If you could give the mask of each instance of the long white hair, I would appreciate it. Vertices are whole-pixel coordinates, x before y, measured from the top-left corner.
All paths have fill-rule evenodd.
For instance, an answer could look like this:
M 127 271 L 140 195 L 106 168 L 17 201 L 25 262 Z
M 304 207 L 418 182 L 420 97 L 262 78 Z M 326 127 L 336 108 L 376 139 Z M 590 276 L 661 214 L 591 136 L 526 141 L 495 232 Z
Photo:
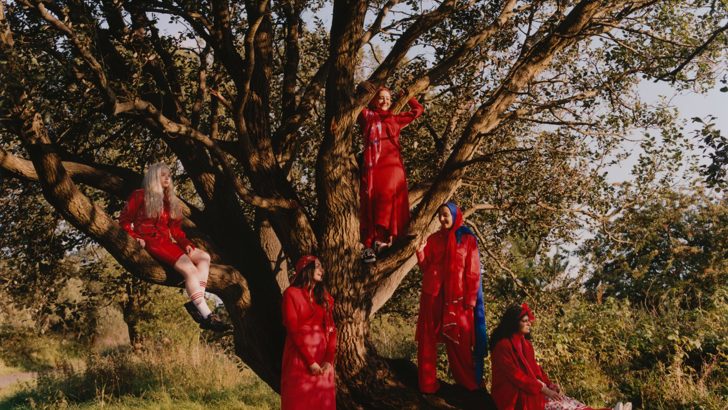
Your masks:
M 171 219 L 178 219 L 182 217 L 180 201 L 176 195 L 174 184 L 171 182 L 169 187 L 165 191 L 161 185 L 161 174 L 165 169 L 171 176 L 171 171 L 166 164 L 159 162 L 149 166 L 144 176 L 143 181 L 145 211 L 145 215 L 150 218 L 155 218 L 161 215 L 163 208 L 165 198 L 169 207 L 168 211 Z

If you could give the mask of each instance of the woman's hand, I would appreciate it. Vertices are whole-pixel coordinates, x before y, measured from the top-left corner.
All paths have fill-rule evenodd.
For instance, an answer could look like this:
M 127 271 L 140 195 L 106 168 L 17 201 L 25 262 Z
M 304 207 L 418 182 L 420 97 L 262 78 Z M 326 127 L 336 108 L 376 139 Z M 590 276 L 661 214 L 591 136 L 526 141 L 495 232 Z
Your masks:
M 427 243 L 426 239 L 424 239 L 418 244 L 417 253 L 423 253 L 425 249 Z
M 561 401 L 564 397 L 563 395 L 545 386 L 543 386 L 541 390 L 542 393 L 551 400 L 554 401 Z
M 318 363 L 314 363 L 308 367 L 311 374 L 315 375 L 319 375 L 322 374 L 322 369 Z
M 359 86 L 368 92 L 372 92 L 372 93 L 376 91 L 376 88 L 371 82 L 367 81 L 361 81 L 363 82 L 359 83 Z
M 333 371 L 333 367 L 331 363 L 327 362 L 324 362 L 321 367 L 321 374 L 325 374 L 329 372 L 329 371 Z
M 562 389 L 561 388 L 558 384 L 554 383 L 553 383 L 549 385 L 548 388 L 558 393 L 562 393 Z
M 143 249 L 145 247 L 145 243 L 144 239 L 140 238 L 136 238 L 136 240 L 140 245 Z
M 190 254 L 194 249 L 195 248 L 190 245 L 187 245 L 185 248 L 185 250 L 186 254 Z

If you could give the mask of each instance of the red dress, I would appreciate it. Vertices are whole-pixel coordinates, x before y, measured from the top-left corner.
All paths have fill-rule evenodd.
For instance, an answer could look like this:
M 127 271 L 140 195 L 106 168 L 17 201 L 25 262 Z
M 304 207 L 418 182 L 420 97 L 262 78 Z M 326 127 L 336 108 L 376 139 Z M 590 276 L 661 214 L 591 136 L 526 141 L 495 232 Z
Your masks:
M 533 348 L 531 342 L 521 335 L 517 334 L 509 338 L 500 339 L 491 353 L 491 362 L 492 378 L 491 395 L 499 410 L 544 410 L 546 401 L 545 397 L 541 391 L 542 387 L 540 380 L 547 385 L 552 384 L 546 374 L 536 362 Z
M 491 354 L 492 383 L 491 395 L 499 410 L 595 410 L 569 397 L 559 401 L 553 401 L 545 397 L 541 391 L 542 386 L 539 380 L 549 387 L 553 384 L 536 361 L 532 343 L 522 335 L 516 334 L 511 337 L 500 340 L 496 345 Z
M 327 410 L 336 408 L 335 391 L 335 378 L 333 370 L 322 375 L 314 375 L 310 373 L 309 366 L 314 363 L 321 365 L 325 362 L 334 364 L 336 345 L 336 330 L 333 320 L 333 299 L 327 292 L 325 296 L 329 306 L 328 310 L 316 303 L 305 289 L 294 287 L 288 287 L 283 295 L 282 309 L 284 325 L 287 332 L 283 355 L 281 382 L 281 405 L 284 410 L 298 410 L 318 409 Z
M 144 197 L 144 189 L 138 189 L 132 193 L 125 208 L 121 212 L 119 219 L 122 228 L 135 238 L 142 238 L 145 242 L 145 249 L 155 258 L 168 265 L 173 266 L 180 257 L 185 254 L 185 249 L 188 245 L 195 247 L 187 238 L 181 227 L 182 219 L 171 219 L 169 215 L 169 204 L 165 201 L 163 212 L 156 218 L 149 218 L 145 216 Z
M 420 390 L 425 393 L 434 393 L 439 387 L 436 377 L 437 343 L 442 342 L 446 344 L 449 365 L 456 382 L 470 391 L 479 388 L 473 357 L 475 338 L 474 310 L 481 285 L 479 256 L 476 238 L 471 235 L 462 235 L 461 242 L 455 245 L 456 250 L 449 263 L 453 265 L 448 267 L 447 249 L 449 236 L 454 233 L 449 230 L 442 229 L 429 237 L 423 253 L 418 254 L 419 264 L 423 273 L 420 307 L 416 333 L 418 344 L 418 377 Z M 446 300 L 453 298 L 457 301 L 453 304 L 446 304 Z M 460 224 L 452 229 L 459 229 Z
M 394 115 L 387 111 L 367 108 L 363 109 L 358 118 L 364 134 L 364 151 L 360 184 L 360 225 L 362 241 L 366 247 L 371 247 L 374 240 L 388 242 L 389 236 L 398 237 L 405 234 L 409 220 L 408 190 L 403 162 L 401 158 L 399 137 L 400 130 L 423 113 L 423 107 L 413 98 L 408 101 L 411 111 Z

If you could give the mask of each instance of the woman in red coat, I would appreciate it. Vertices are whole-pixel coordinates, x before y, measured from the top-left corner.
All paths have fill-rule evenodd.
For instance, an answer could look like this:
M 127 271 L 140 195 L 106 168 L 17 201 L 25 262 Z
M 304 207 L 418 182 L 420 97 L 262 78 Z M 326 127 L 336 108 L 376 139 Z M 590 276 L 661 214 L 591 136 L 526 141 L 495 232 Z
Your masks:
M 487 352 L 487 343 L 479 255 L 477 241 L 470 229 L 463 225 L 463 214 L 454 203 L 449 202 L 439 208 L 438 213 L 441 229 L 430 237 L 417 253 L 419 265 L 423 273 L 422 287 L 416 337 L 418 344 L 418 377 L 420 390 L 425 393 L 433 393 L 438 390 L 439 384 L 436 377 L 437 343 L 445 342 L 449 365 L 456 382 L 469 390 L 475 390 L 481 387 L 484 357 Z
M 491 394 L 499 410 L 592 410 L 592 408 L 564 395 L 560 386 L 552 382 L 536 361 L 533 347 L 530 341 L 530 329 L 535 317 L 526 303 L 520 306 L 514 305 L 507 309 L 490 339 L 492 379 Z M 618 403 L 615 409 L 631 410 L 631 404 Z
M 409 100 L 410 111 L 398 114 L 392 113 L 389 109 L 391 105 L 391 92 L 385 88 L 380 88 L 367 108 L 363 109 L 357 119 L 363 131 L 364 145 L 360 184 L 360 221 L 361 237 L 365 248 L 363 258 L 365 262 L 374 262 L 376 258 L 375 253 L 392 245 L 394 239 L 406 235 L 409 221 L 409 212 L 408 191 L 404 167 L 400 152 L 400 130 L 423 113 L 423 107 L 413 98 Z M 370 83 L 364 82 L 362 87 L 372 87 Z
M 301 410 L 316 409 L 327 410 L 336 408 L 334 363 L 336 347 L 336 329 L 333 319 L 333 299 L 326 290 L 322 281 L 324 272 L 319 261 L 316 257 L 308 255 L 300 258 L 296 265 L 296 274 L 283 295 L 282 309 L 284 325 L 287 333 L 283 355 L 281 382 L 281 404 L 283 410 Z
M 185 287 L 190 301 L 184 305 L 186 309 L 201 328 L 217 331 L 224 331 L 228 326 L 218 319 L 210 310 L 204 298 L 206 283 L 209 274 L 210 258 L 209 254 L 195 247 L 187 238 L 181 227 L 182 221 L 181 204 L 176 195 L 169 168 L 164 163 L 157 163 L 149 166 L 143 180 L 143 188 L 133 192 L 119 218 L 122 228 L 155 258 L 165 265 L 171 266 L 184 277 Z

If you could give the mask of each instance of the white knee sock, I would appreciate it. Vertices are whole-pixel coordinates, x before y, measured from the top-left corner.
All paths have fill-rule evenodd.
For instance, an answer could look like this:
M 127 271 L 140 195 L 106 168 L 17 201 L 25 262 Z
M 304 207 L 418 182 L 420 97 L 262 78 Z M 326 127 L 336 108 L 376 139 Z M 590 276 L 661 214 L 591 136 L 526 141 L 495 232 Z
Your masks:
M 204 297 L 204 289 L 191 295 L 190 298 L 193 302 L 203 318 L 206 318 L 212 313 L 208 306 Z

